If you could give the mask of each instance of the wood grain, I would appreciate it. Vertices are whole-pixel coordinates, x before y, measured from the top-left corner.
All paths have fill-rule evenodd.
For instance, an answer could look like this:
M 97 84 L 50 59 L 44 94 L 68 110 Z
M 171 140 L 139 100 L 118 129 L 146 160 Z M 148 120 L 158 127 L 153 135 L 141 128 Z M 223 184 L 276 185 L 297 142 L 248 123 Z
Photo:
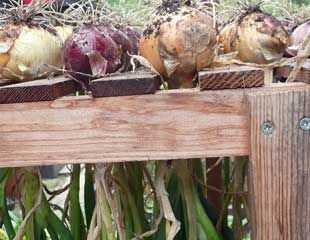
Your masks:
M 200 72 L 198 76 L 199 79 L 200 89 L 205 90 L 228 89 L 245 88 L 258 87 L 264 85 L 264 71 L 265 70 L 246 66 L 240 66 L 232 65 L 226 67 L 206 69 Z
M 248 107 L 246 103 L 246 95 L 257 89 L 239 90 L 206 91 L 200 92 L 196 90 L 174 90 L 162 92 L 152 95 L 144 95 L 106 98 L 76 97 L 68 97 L 47 102 L 12 104 L 0 104 L 0 167 L 29 166 L 72 163 L 161 160 L 223 156 L 237 156 L 249 154 L 248 141 Z M 290 84 L 275 84 L 269 87 L 263 87 L 263 91 L 272 93 L 282 89 L 303 89 L 309 87 L 304 84 L 298 83 Z
M 138 72 L 136 73 L 127 73 L 126 75 L 114 76 L 107 77 L 91 81 L 90 86 L 91 91 L 93 97 L 101 97 L 122 96 L 139 95 L 146 94 L 150 94 L 154 93 L 159 89 L 160 85 L 160 79 L 156 75 L 148 73 L 142 73 Z
M 74 93 L 78 88 L 76 83 L 74 80 L 68 79 L 62 76 L 51 79 L 45 79 L 26 82 L 4 86 L 0 87 L 0 103 L 13 103 L 32 102 L 49 101 L 54 100 L 62 96 L 69 95 L 67 94 Z
M 299 123 L 302 118 L 306 116 L 310 116 L 310 90 L 308 86 L 303 88 L 297 89 L 287 88 L 273 92 L 259 91 L 248 95 L 250 111 L 250 165 L 249 180 L 251 203 L 251 220 L 254 240 L 264 240 L 268 239 L 277 240 L 298 240 L 309 239 L 310 227 L 310 145 L 310 131 L 304 131 L 299 128 Z M 268 136 L 263 135 L 261 131 L 261 124 L 265 121 L 270 121 L 274 123 L 275 129 L 272 135 Z
M 49 102 L 14 104 L 0 104 L 0 167 L 11 166 L 41 165 L 71 163 L 131 161 L 142 160 L 163 160 L 185 158 L 192 158 L 234 155 L 244 155 L 248 153 L 247 118 L 243 105 L 244 91 L 240 90 L 228 91 L 215 91 L 201 92 L 193 90 L 176 90 L 152 95 L 146 95 L 104 98 L 76 97 L 68 97 Z
M 275 78 L 280 81 L 284 81 L 286 80 L 293 69 L 295 65 L 296 64 L 293 64 L 284 66 L 276 68 L 275 67 L 274 74 Z M 310 59 L 308 59 L 301 69 L 297 76 L 295 80 L 297 82 L 303 82 L 309 84 L 310 84 Z

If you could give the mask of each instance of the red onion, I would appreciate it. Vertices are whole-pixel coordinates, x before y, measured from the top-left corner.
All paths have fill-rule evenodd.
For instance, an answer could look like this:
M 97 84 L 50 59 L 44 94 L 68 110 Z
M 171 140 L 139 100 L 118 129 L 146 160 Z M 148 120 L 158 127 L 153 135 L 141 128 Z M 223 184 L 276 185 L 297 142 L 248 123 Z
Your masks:
M 119 47 L 122 53 L 121 61 L 120 66 L 120 71 L 124 71 L 128 70 L 130 63 L 130 58 L 129 54 L 137 54 L 137 51 L 134 51 L 134 46 L 133 48 L 134 42 L 131 41 L 131 40 L 125 33 L 118 29 L 110 25 L 104 25 L 106 26 L 101 26 L 97 28 L 102 32 L 102 31 L 108 33 L 109 35 L 115 42 Z
M 141 36 L 141 32 L 139 30 L 129 26 L 126 26 L 121 29 L 130 39 L 133 45 L 133 50 L 135 54 L 138 54 L 139 48 L 139 40 Z
M 64 63 L 66 69 L 73 72 L 72 75 L 76 78 L 82 80 L 86 79 L 81 75 L 73 73 L 75 72 L 80 72 L 97 76 L 103 76 L 108 73 L 112 73 L 116 71 L 120 66 L 121 60 L 121 52 L 118 46 L 115 42 L 109 35 L 107 32 L 98 30 L 98 27 L 94 26 L 84 26 L 74 33 L 67 38 L 64 45 L 62 53 L 62 59 Z
M 310 32 L 310 21 L 309 21 L 302 24 L 295 29 L 292 35 L 293 42 L 291 46 L 289 48 L 288 46 L 287 53 L 291 56 L 296 56 L 300 47 L 304 40 Z

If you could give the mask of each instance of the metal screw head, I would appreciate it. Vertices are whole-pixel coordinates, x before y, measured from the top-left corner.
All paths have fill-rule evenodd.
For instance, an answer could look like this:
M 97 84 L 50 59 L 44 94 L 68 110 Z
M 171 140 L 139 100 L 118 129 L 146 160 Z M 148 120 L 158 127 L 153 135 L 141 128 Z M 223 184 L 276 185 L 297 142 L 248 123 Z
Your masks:
M 265 121 L 267 122 L 262 123 L 261 128 L 262 133 L 267 136 L 273 135 L 271 134 L 273 133 L 275 128 L 273 123 L 269 121 Z
M 299 124 L 300 128 L 305 131 L 310 131 L 310 119 L 309 117 L 305 117 L 302 119 L 301 120 Z

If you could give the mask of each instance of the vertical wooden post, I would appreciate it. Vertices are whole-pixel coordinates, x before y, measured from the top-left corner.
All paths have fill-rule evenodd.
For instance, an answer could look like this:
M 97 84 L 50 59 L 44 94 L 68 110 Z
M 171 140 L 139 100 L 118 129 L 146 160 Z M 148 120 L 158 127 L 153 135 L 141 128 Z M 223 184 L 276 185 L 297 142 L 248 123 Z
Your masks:
M 310 89 L 306 85 L 304 88 L 290 87 L 285 88 L 275 91 L 258 91 L 248 95 L 250 111 L 250 149 L 249 180 L 251 211 L 251 221 L 254 240 L 282 240 L 309 239 L 310 231 L 310 131 L 304 130 L 300 127 L 301 120 L 310 115 Z M 307 127 L 305 121 L 303 127 Z

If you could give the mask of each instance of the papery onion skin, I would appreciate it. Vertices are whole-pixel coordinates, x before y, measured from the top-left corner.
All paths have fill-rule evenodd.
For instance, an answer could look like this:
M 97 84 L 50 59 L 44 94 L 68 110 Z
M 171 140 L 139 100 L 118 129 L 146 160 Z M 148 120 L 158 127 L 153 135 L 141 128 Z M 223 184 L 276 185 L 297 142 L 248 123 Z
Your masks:
M 104 26 L 100 26 L 97 28 L 101 31 L 107 32 L 109 35 L 114 41 L 118 46 L 121 52 L 121 60 L 119 68 L 121 68 L 119 70 L 123 72 L 128 70 L 130 65 L 130 55 L 128 54 L 138 54 L 137 50 L 135 50 L 133 44 L 134 44 L 131 40 L 124 32 L 119 29 L 116 28 L 111 25 L 102 25 Z M 138 41 L 134 42 L 137 43 Z
M 96 76 L 103 76 L 106 74 L 115 72 L 120 66 L 121 60 L 121 53 L 118 46 L 114 41 L 107 32 L 101 31 L 95 26 L 83 26 L 74 33 L 67 38 L 64 45 L 62 53 L 62 58 L 66 69 L 70 71 L 72 76 L 80 80 L 90 79 L 89 78 L 79 74 L 75 74 L 75 72 L 79 72 Z
M 300 47 L 304 40 L 310 32 L 310 20 L 306 22 L 297 27 L 293 32 L 292 37 L 292 45 L 288 47 L 287 52 L 290 56 L 296 56 Z
M 126 26 L 120 29 L 122 30 L 120 31 L 124 32 L 131 41 L 133 48 L 133 54 L 138 54 L 139 50 L 139 40 L 141 36 L 141 32 L 137 29 L 130 26 Z
M 56 27 L 57 34 L 54 34 L 40 27 L 29 27 L 25 24 L 16 25 L 10 24 L 1 26 L 0 31 L 0 66 L 2 69 L 1 73 L 2 77 L 13 80 L 22 81 L 27 81 L 43 77 L 55 72 L 57 72 L 56 68 L 62 68 L 61 54 L 61 50 L 64 40 L 72 31 L 72 27 Z
M 182 6 L 175 12 L 168 13 L 163 16 L 156 17 L 144 32 L 140 40 L 140 49 L 141 55 L 145 57 L 154 67 L 159 73 L 167 79 L 170 88 L 190 88 L 195 86 L 194 79 L 198 71 L 212 63 L 215 56 L 216 42 L 216 30 L 213 26 L 213 18 L 209 15 L 199 10 L 189 6 Z
M 244 62 L 248 62 L 260 64 L 268 64 L 280 60 L 291 41 L 289 33 L 285 30 L 280 21 L 270 15 L 260 12 L 254 12 L 233 23 L 229 24 L 222 29 L 219 36 L 219 40 L 220 44 L 223 48 L 224 53 L 238 52 L 238 59 Z

